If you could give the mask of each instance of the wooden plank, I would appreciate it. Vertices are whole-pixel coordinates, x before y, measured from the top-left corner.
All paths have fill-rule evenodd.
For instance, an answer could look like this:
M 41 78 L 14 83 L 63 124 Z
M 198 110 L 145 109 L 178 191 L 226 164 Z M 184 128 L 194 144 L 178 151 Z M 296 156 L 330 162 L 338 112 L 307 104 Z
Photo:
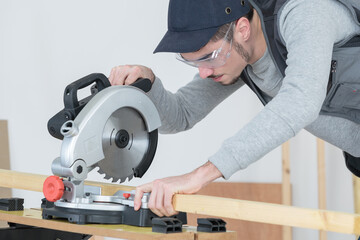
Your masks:
M 196 232 L 194 238 L 196 240 L 213 240 L 217 239 L 222 240 L 234 240 L 238 239 L 237 236 L 236 232 L 217 233 L 202 233 Z
M 23 211 L 16 211 L 10 212 L 4 211 L 0 211 L 0 220 L 5 220 L 11 222 L 33 226 L 64 231 L 99 236 L 126 239 L 140 239 L 147 240 L 158 239 L 181 240 L 192 240 L 195 238 L 193 230 L 189 231 L 185 228 L 182 233 L 163 234 L 159 233 L 153 233 L 151 227 L 138 227 L 126 225 L 116 225 L 108 224 L 104 225 L 98 224 L 87 224 L 83 225 L 70 223 L 65 220 L 45 220 L 41 218 L 41 209 L 26 209 Z
M 6 120 L 0 120 L 0 168 L 3 169 L 9 170 L 10 168 L 10 156 L 9 149 L 8 130 L 8 124 Z M 0 198 L 4 198 L 11 197 L 11 189 L 7 188 L 0 188 Z
M 352 175 L 353 185 L 354 204 L 354 212 L 358 214 L 360 213 L 360 178 L 354 175 Z M 354 239 L 358 239 L 360 237 L 358 236 Z
M 352 176 L 353 184 L 354 200 L 354 209 L 355 213 L 360 213 L 360 178 L 354 175 Z
M 176 194 L 173 198 L 173 203 L 175 210 L 191 213 L 202 214 L 220 217 L 226 217 L 236 219 L 288 226 L 323 230 L 351 234 L 360 234 L 360 215 L 324 210 L 302 208 L 277 204 L 266 203 L 208 196 L 198 195 L 192 195 Z
M 9 170 L 10 168 L 10 158 L 9 148 L 8 127 L 8 122 L 5 120 L 0 120 L 0 168 Z M 0 187 L 0 198 L 8 198 L 12 196 L 12 191 L 10 188 L 6 188 Z M 6 227 L 8 226 L 7 222 L 0 222 L 0 227 Z
M 324 141 L 319 138 L 317 138 L 317 155 L 318 175 L 318 201 L 319 209 L 326 209 L 326 186 L 325 165 L 325 146 Z M 319 239 L 322 240 L 326 240 L 327 238 L 327 233 L 324 231 L 319 231 Z
M 292 204 L 292 193 L 291 189 L 290 168 L 290 147 L 289 140 L 282 145 L 282 204 L 291 206 Z M 292 238 L 292 228 L 287 226 L 283 226 L 282 239 L 287 240 L 291 240 Z
M 0 169 L 0 187 L 21 189 L 33 191 L 42 192 L 43 183 L 48 176 L 44 175 L 28 173 L 13 171 L 2 169 Z M 90 181 L 85 181 L 85 184 L 93 186 L 97 186 L 101 187 L 102 191 L 102 195 L 112 195 L 119 190 L 123 190 L 128 191 L 135 189 L 135 187 L 116 184 L 105 183 Z
M 214 182 L 209 184 L 197 193 L 201 195 L 216 196 L 238 199 L 242 199 L 265 202 L 277 203 L 281 203 L 281 184 L 263 183 L 249 183 L 227 182 Z M 277 225 L 258 223 L 227 218 L 221 218 L 227 223 L 226 228 L 229 230 L 237 232 L 237 239 L 257 239 L 278 240 L 282 240 L 282 227 Z M 197 218 L 205 218 L 211 216 L 188 213 L 188 224 L 197 226 Z
M 88 240 L 104 240 L 104 237 L 98 236 L 93 236 Z

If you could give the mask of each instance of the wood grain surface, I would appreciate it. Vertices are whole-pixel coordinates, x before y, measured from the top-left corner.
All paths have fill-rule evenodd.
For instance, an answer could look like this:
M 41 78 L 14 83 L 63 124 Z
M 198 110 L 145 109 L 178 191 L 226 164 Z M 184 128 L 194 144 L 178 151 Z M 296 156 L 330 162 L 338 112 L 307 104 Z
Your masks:
M 223 182 L 213 182 L 208 185 L 197 194 L 224 197 L 228 198 L 248 200 L 272 203 L 282 203 L 281 192 L 281 184 L 259 183 L 245 183 Z M 229 218 L 222 218 L 227 224 L 226 226 L 228 230 L 235 231 L 237 232 L 237 239 L 256 239 L 279 240 L 283 239 L 282 236 L 282 226 L 238 220 Z M 206 217 L 212 217 L 207 215 L 192 214 L 188 214 L 188 219 L 189 225 L 197 226 L 197 218 Z

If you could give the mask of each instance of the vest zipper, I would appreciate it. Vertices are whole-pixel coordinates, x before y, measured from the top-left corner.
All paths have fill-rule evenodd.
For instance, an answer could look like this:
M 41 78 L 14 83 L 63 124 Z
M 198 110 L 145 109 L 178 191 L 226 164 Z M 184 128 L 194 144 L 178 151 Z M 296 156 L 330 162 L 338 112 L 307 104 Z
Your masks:
M 332 60 L 331 63 L 331 69 L 330 73 L 329 78 L 327 89 L 327 94 L 328 94 L 333 84 L 334 74 L 335 76 L 337 66 L 337 62 L 336 60 Z

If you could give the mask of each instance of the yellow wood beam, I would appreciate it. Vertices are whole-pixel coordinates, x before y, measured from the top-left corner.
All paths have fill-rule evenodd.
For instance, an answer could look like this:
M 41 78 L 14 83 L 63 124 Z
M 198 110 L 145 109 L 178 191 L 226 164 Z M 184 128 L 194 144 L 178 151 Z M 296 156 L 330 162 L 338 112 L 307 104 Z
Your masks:
M 291 188 L 290 167 L 290 142 L 288 141 L 283 144 L 281 149 L 282 153 L 282 204 L 291 206 L 292 204 L 292 193 Z M 282 235 L 284 240 L 291 240 L 292 238 L 292 231 L 291 227 L 285 226 L 283 226 L 283 231 Z
M 325 171 L 326 173 L 325 166 L 325 143 L 322 139 L 318 138 L 316 139 L 317 145 L 317 154 L 318 174 L 318 197 L 319 209 L 326 209 L 326 176 Z M 320 231 L 319 234 L 319 240 L 325 240 L 327 239 L 327 235 L 325 231 Z
M 176 194 L 173 199 L 173 203 L 175 210 L 191 213 L 202 214 L 220 217 L 226 217 L 236 219 L 273 224 L 296 227 L 307 228 L 343 233 L 352 234 L 360 234 L 360 215 L 347 213 L 314 209 L 309 209 L 283 205 L 233 199 L 198 195 L 190 195 Z
M 0 169 L 0 187 L 13 188 L 33 191 L 42 192 L 43 184 L 45 180 L 48 176 L 46 175 L 19 172 L 15 171 Z M 116 184 L 105 183 L 90 181 L 85 181 L 85 184 L 88 185 L 101 187 L 102 195 L 112 195 L 119 190 L 132 191 L 135 187 Z

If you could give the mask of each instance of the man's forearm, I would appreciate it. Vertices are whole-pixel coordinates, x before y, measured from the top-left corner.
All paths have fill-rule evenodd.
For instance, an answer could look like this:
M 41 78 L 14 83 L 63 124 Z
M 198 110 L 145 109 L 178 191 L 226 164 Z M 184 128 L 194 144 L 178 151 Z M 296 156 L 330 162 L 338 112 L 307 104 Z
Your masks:
M 216 166 L 209 161 L 203 165 L 191 172 L 194 178 L 194 181 L 198 181 L 200 183 L 201 187 L 202 188 L 211 182 L 220 177 L 222 177 L 222 173 L 215 167 Z

